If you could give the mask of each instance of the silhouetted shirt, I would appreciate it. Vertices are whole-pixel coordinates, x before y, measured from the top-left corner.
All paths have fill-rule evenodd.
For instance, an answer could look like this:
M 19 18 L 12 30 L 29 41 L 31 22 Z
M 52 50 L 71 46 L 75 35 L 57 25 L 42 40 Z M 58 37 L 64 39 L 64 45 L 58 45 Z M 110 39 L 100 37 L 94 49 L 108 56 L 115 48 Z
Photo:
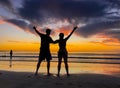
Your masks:
M 54 41 L 59 44 L 59 52 L 67 52 L 66 46 L 67 38 L 63 39 L 61 39 Z
M 49 51 L 50 49 L 49 50 L 50 44 L 50 43 L 54 42 L 53 41 L 51 37 L 47 35 L 43 34 L 40 34 L 41 40 L 41 48 L 40 49 L 45 51 Z

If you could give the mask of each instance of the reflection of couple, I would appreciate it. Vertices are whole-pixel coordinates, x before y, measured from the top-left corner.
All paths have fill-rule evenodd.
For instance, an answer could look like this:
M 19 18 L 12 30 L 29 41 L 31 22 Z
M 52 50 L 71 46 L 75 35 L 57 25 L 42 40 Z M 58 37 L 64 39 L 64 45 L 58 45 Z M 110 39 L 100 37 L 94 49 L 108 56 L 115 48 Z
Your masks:
M 54 42 L 50 36 L 49 36 L 51 32 L 51 30 L 50 29 L 46 29 L 46 34 L 44 34 L 40 33 L 37 29 L 38 28 L 34 26 L 33 28 L 36 32 L 41 38 L 41 46 L 40 50 L 39 59 L 37 66 L 35 75 L 39 74 L 38 73 L 38 70 L 42 61 L 42 60 L 46 59 L 47 61 L 47 74 L 49 77 L 50 73 L 49 71 L 50 67 L 50 60 L 52 59 L 49 47 L 50 45 L 48 44 L 53 43 L 58 43 L 59 44 L 58 59 L 58 77 L 59 75 L 61 66 L 62 58 L 64 58 L 65 68 L 66 68 L 67 76 L 69 76 L 68 66 L 67 62 L 68 54 L 66 48 L 66 43 L 67 41 L 73 33 L 77 28 L 78 27 L 74 27 L 71 33 L 65 38 L 64 39 L 64 34 L 62 33 L 59 34 L 59 39 L 55 41 Z

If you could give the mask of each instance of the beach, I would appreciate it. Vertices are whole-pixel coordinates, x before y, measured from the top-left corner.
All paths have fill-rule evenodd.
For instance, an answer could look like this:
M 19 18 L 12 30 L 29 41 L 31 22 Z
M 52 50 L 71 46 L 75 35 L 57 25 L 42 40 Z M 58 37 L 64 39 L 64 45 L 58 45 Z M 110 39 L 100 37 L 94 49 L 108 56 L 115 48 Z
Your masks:
M 0 44 L 0 88 L 120 88 L 120 0 L 0 0 L 0 39 L 1 37 Z
M 0 88 L 120 88 L 120 0 L 0 0 L 0 39 L 1 37 L 0 44 Z
M 9 65 L 9 61 L 0 61 L 0 87 L 3 88 L 120 88 L 120 69 L 112 65 L 112 67 L 109 63 L 106 68 L 105 64 L 97 64 L 81 63 L 77 63 L 69 62 L 69 68 L 71 76 L 67 77 L 66 74 L 64 66 L 64 63 L 62 63 L 62 65 L 60 77 L 57 77 L 57 62 L 51 62 L 51 67 L 50 71 L 52 74 L 51 76 L 47 76 L 46 71 L 46 62 L 42 62 L 41 67 L 40 67 L 38 76 L 35 76 L 34 74 L 36 67 L 37 62 L 28 62 L 20 61 L 22 62 L 17 61 L 13 61 L 12 63 L 12 67 L 10 69 Z
M 66 75 L 62 75 L 60 78 L 55 76 L 56 75 L 53 75 L 49 77 L 42 73 L 41 72 L 38 76 L 34 76 L 34 73 L 28 72 L 20 72 L 4 71 L 0 71 L 1 72 L 0 77 L 0 87 L 3 88 L 120 88 L 120 78 L 118 77 L 111 76 L 99 74 L 71 74 L 71 76 L 70 77 L 66 77 Z
M 51 62 L 50 71 L 52 75 L 51 76 L 47 76 L 47 70 L 46 65 L 47 65 L 46 61 L 43 61 L 40 68 L 37 76 L 34 75 L 36 68 L 38 57 L 38 53 L 14 53 L 14 55 L 11 61 L 10 60 L 9 53 L 7 54 L 2 53 L 0 59 L 0 88 L 120 88 L 120 61 L 119 57 L 120 58 L 119 54 L 111 54 L 97 53 L 93 54 L 89 53 L 73 53 L 69 54 L 69 56 L 68 60 L 70 76 L 68 78 L 66 75 L 65 67 L 63 61 L 62 64 L 60 73 L 60 77 L 57 77 L 57 60 L 58 62 L 57 54 L 52 54 L 53 56 L 53 58 Z M 10 66 L 11 63 L 11 68 Z

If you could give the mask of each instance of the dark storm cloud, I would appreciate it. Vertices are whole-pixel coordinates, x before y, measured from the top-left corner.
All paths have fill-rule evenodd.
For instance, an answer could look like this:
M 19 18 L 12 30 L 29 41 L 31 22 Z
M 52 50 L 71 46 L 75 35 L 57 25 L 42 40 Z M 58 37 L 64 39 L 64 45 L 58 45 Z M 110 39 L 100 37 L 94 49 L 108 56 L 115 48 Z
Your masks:
M 120 0 L 106 0 L 107 2 L 111 3 L 112 6 L 120 7 Z
M 16 8 L 14 12 L 18 12 L 14 14 L 19 18 L 15 19 L 16 18 L 10 19 L 5 19 L 6 21 L 16 25 L 23 29 L 23 30 L 28 31 L 28 30 L 32 33 L 33 33 L 32 26 L 32 24 L 39 24 L 41 25 L 48 22 L 48 24 L 51 19 L 58 19 L 55 21 L 61 21 L 66 20 L 71 23 L 73 24 L 75 23 L 77 24 L 82 23 L 86 25 L 82 26 L 78 29 L 78 33 L 82 36 L 88 37 L 99 33 L 104 33 L 104 35 L 107 30 L 110 36 L 111 33 L 109 33 L 110 29 L 115 28 L 120 28 L 119 24 L 120 22 L 120 14 L 119 16 L 120 10 L 120 0 L 22 0 L 23 2 L 21 6 L 21 7 Z M 11 4 L 12 0 L 11 1 L 11 2 L 9 0 L 1 0 L 0 3 L 1 4 L 3 5 L 11 8 L 12 7 Z M 25 19 L 23 20 L 18 20 L 20 19 Z M 27 20 L 29 23 L 29 24 L 26 22 Z M 74 19 L 74 23 L 73 21 Z
M 87 37 L 91 36 L 95 34 L 104 33 L 108 32 L 112 29 L 116 28 L 120 28 L 120 20 L 115 20 L 113 21 L 108 21 L 96 22 L 89 24 L 87 24 L 79 29 L 78 31 L 82 36 Z
M 23 5 L 23 7 L 19 9 L 19 14 L 24 18 L 29 19 L 27 20 L 38 21 L 43 21 L 47 18 L 51 18 L 51 17 L 59 19 L 66 19 L 71 20 L 75 18 L 88 17 L 95 17 L 104 16 L 105 14 L 105 8 L 107 7 L 106 3 L 104 3 L 99 1 L 91 0 L 93 1 L 85 0 L 76 1 L 72 0 L 26 0 Z
M 21 20 L 14 19 L 10 19 L 8 20 L 4 20 L 6 21 L 16 25 L 20 27 L 21 28 L 25 29 L 26 27 L 26 25 L 28 25 L 25 21 Z
M 41 3 L 40 5 L 41 1 L 39 0 L 25 0 L 23 6 L 23 7 L 18 9 L 19 14 L 21 17 L 30 21 L 34 21 L 37 22 L 41 19 L 39 18 L 42 18 L 40 11 L 40 9 Z
M 5 9 L 10 10 L 11 13 L 14 13 L 14 10 L 12 5 L 11 0 L 0 0 L 0 7 Z
M 24 20 L 20 19 L 7 19 L 9 20 L 4 20 L 6 21 L 15 25 L 16 25 L 22 29 L 26 30 L 25 31 L 34 33 L 34 30 L 32 30 L 32 25 L 28 22 Z
M 61 20 L 67 19 L 70 22 L 72 22 L 73 18 L 75 21 L 75 23 L 84 22 L 86 22 L 86 19 L 93 18 L 93 19 L 97 17 L 102 17 L 106 15 L 106 11 L 105 11 L 108 6 L 108 3 L 104 2 L 104 3 L 99 0 L 98 1 L 94 0 L 64 0 L 27 0 L 25 1 L 24 2 L 23 7 L 18 9 L 19 15 L 24 19 L 26 19 L 35 24 L 43 24 L 49 21 L 48 19 L 51 18 Z
M 10 0 L 0 0 L 0 5 L 2 5 L 8 7 L 8 8 L 12 6 Z

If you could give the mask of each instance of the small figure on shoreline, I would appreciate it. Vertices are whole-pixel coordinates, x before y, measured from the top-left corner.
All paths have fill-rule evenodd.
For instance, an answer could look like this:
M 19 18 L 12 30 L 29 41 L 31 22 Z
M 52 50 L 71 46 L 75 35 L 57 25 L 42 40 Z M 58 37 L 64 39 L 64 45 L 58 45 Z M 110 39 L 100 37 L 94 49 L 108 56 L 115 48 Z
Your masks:
M 14 51 L 10 50 L 10 63 L 9 67 L 12 67 L 12 58 L 13 52 Z

